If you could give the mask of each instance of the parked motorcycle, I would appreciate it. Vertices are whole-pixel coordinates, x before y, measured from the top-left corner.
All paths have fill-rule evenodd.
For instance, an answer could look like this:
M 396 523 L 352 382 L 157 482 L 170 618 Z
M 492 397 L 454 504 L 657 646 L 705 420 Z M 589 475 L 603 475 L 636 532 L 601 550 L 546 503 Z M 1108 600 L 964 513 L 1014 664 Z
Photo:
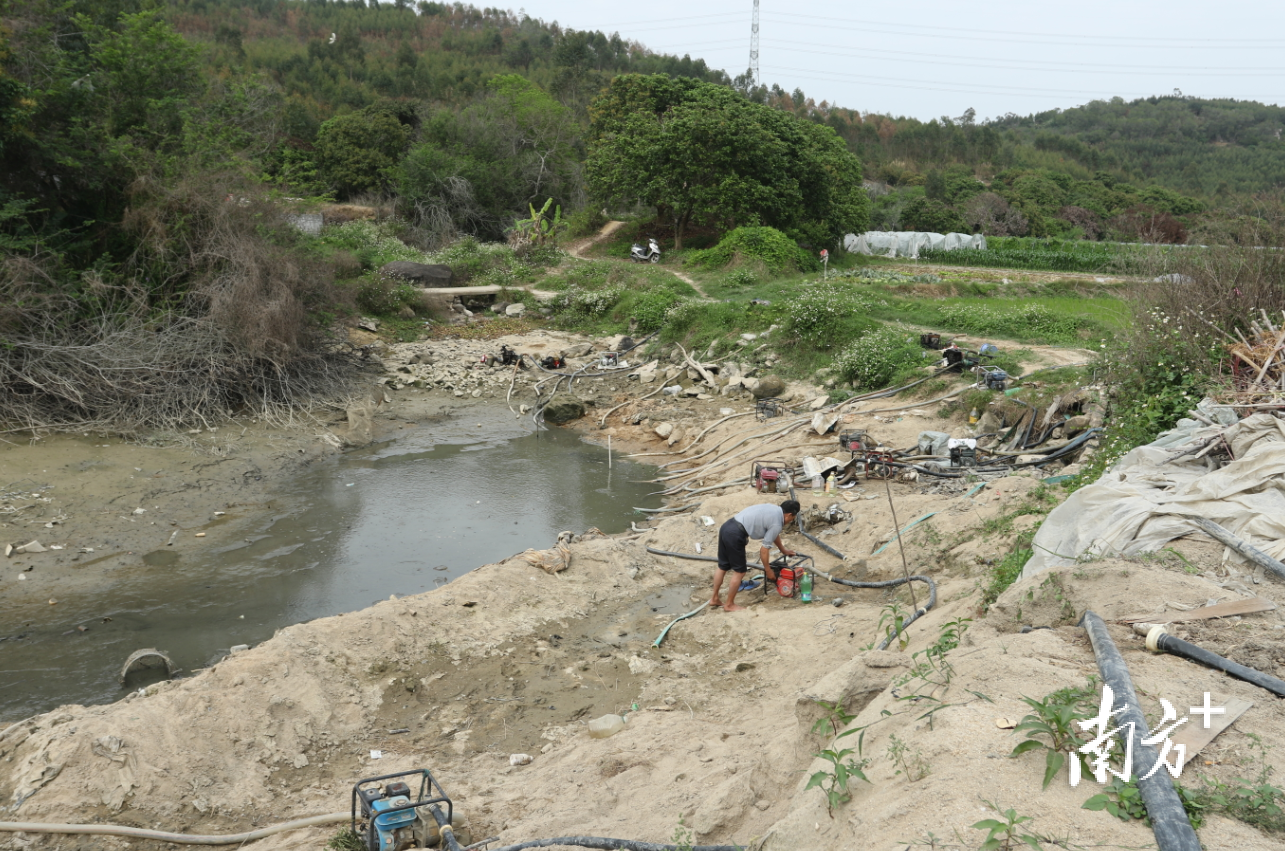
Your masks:
M 657 242 L 654 238 L 648 238 L 648 246 L 645 250 L 640 244 L 635 243 L 631 249 L 631 259 L 637 262 L 642 262 L 659 263 L 661 252 Z

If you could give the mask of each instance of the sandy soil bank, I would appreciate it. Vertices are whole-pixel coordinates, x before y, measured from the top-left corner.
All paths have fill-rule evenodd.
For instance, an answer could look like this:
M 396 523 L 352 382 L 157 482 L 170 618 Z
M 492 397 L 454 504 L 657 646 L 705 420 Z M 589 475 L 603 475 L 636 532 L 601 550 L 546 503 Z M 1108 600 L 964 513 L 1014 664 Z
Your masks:
M 653 611 L 666 603 L 706 600 L 710 564 L 651 555 L 647 546 L 690 554 L 714 552 L 718 522 L 762 498 L 743 485 L 698 494 L 694 510 L 646 523 L 642 534 L 572 542 L 570 567 L 553 575 L 518 557 L 481 568 L 441 589 L 294 627 L 187 680 L 162 684 L 110 707 L 64 707 L 0 731 L 0 818 L 40 821 L 104 821 L 200 833 L 229 832 L 347 807 L 350 784 L 359 777 L 422 766 L 431 768 L 462 809 L 474 838 L 499 835 L 506 843 L 570 833 L 669 841 L 682 820 L 702 843 L 738 842 L 758 849 L 899 849 L 937 837 L 939 848 L 977 848 L 985 834 L 970 826 L 1006 807 L 1036 819 L 1027 827 L 1060 848 L 1145 847 L 1153 840 L 1146 826 L 1080 808 L 1096 783 L 1070 789 L 1064 772 L 1044 791 L 1042 753 L 1007 759 L 1019 739 L 1009 728 L 1030 709 L 1021 699 L 1083 684 L 1095 670 L 1093 653 L 1075 622 L 1086 607 L 1111 620 L 1230 597 L 1220 552 L 1206 545 L 1178 543 L 1200 576 L 1164 562 L 1101 561 L 1056 571 L 1013 586 L 983 615 L 978 587 L 989 563 L 1006 555 L 1022 519 L 990 524 L 1028 502 L 1040 482 L 1028 475 L 993 480 L 977 492 L 933 482 L 894 482 L 889 486 L 900 524 L 936 512 L 905 539 L 909 571 L 929 573 L 939 582 L 939 605 L 913 627 L 906 647 L 871 651 L 892 600 L 909 610 L 909 593 L 821 586 L 813 604 L 747 591 L 745 613 L 704 612 L 677 625 L 659 648 L 652 642 L 673 616 Z M 704 488 L 743 474 L 752 458 L 834 453 L 835 438 L 735 417 L 694 438 L 726 406 L 745 414 L 747 400 L 638 402 L 607 424 L 616 440 L 649 452 L 675 452 L 676 469 L 706 469 L 679 482 Z M 1270 743 L 1285 733 L 1274 697 L 1171 656 L 1151 656 L 1124 627 L 1111 625 L 1149 713 L 1163 696 L 1179 707 L 1196 706 L 1204 692 L 1250 700 L 1255 706 L 1202 753 L 1196 770 L 1226 779 L 1251 776 L 1261 765 L 1251 733 Z M 821 531 L 825 541 L 850 556 L 842 562 L 791 533 L 789 546 L 816 555 L 820 569 L 857 580 L 903 575 L 884 483 L 871 481 L 840 498 L 803 496 L 804 504 L 837 501 L 854 519 Z M 812 733 L 819 700 L 840 703 L 868 730 L 861 743 L 869 783 L 852 782 L 853 800 L 828 814 L 823 794 L 804 785 L 824 764 L 812 756 L 832 740 Z M 1258 664 L 1284 664 L 1280 610 L 1191 629 L 1230 655 L 1253 653 Z M 932 407 L 886 401 L 845 411 L 845 426 L 864 428 L 888 445 L 908 446 L 920 430 L 949 426 Z M 957 618 L 971 618 L 944 682 L 914 676 L 918 657 Z M 1276 849 L 1280 841 L 1223 816 L 1211 816 L 1200 834 L 1207 848 Z M 0 835 L 0 848 L 121 848 L 157 844 L 116 839 Z M 403 383 L 379 429 L 412 423 L 410 397 L 420 389 L 425 412 L 455 390 L 416 388 Z M 321 849 L 334 829 L 314 829 L 260 841 L 264 849 Z M 586 722 L 609 711 L 629 715 L 625 730 L 608 739 L 590 739 Z M 654 436 L 655 421 L 679 422 L 686 411 L 691 431 L 671 448 Z M 178 492 L 164 521 L 187 522 L 190 535 L 213 505 L 179 516 Z M 319 439 L 269 455 L 287 464 L 330 444 Z M 618 397 L 604 380 L 584 427 Z M 1265 583 L 1254 592 L 1278 600 L 1282 585 Z M 515 752 L 535 756 L 530 765 L 510 766 Z

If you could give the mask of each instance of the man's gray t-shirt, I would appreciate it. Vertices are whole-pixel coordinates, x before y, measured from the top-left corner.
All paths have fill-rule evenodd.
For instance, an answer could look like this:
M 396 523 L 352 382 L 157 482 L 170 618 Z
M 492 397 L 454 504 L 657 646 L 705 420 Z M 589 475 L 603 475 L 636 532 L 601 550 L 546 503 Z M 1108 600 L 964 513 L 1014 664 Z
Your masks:
M 756 504 L 745 509 L 733 517 L 746 529 L 750 539 L 762 540 L 762 546 L 770 548 L 776 537 L 781 533 L 784 523 L 784 514 L 780 506 L 769 504 Z

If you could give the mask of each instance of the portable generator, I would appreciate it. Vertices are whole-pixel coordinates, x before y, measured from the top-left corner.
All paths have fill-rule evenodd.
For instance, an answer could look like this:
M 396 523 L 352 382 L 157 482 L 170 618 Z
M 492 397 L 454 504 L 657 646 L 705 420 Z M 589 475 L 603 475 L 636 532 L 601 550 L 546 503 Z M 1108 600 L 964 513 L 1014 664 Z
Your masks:
M 927 333 L 920 335 L 919 339 L 921 347 L 932 350 L 939 350 L 942 348 L 941 341 L 941 335 L 937 333 Z
M 619 366 L 619 352 L 602 352 L 600 359 L 600 366 L 603 368 L 615 368 Z
M 786 462 L 774 461 L 755 461 L 752 463 L 751 484 L 758 493 L 773 493 L 784 492 L 788 490 L 789 480 L 786 473 L 787 467 Z
M 445 825 L 451 825 L 454 814 L 453 803 L 427 769 L 409 771 L 363 779 L 354 784 L 352 791 L 350 828 L 353 834 L 362 838 L 367 851 L 401 851 L 414 848 L 425 848 L 439 840 L 441 829 L 434 813 L 444 816 Z M 419 778 L 417 795 L 412 799 L 410 784 L 415 778 Z
M 757 402 L 756 407 L 756 419 L 762 421 L 780 416 L 785 412 L 784 405 L 775 399 L 762 399 Z

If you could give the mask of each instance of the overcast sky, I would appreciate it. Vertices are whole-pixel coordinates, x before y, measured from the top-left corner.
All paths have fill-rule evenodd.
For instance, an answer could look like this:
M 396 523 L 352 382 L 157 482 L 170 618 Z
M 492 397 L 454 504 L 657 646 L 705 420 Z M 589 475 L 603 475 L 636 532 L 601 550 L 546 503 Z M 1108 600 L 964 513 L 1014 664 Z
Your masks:
M 1118 96 L 1130 99 L 1180 90 L 1185 94 L 1285 104 L 1285 4 L 1282 0 L 1167 0 L 1087 0 L 1059 4 L 1027 0 L 985 0 L 979 3 L 918 0 L 861 4 L 802 0 L 760 0 L 760 81 L 856 110 L 920 117 L 957 116 L 972 106 L 979 120 L 1011 112 L 1024 114 Z M 526 14 L 573 28 L 617 32 L 658 52 L 692 55 L 735 76 L 748 68 L 753 0 L 659 0 L 630 4 L 567 0 L 524 0 Z

